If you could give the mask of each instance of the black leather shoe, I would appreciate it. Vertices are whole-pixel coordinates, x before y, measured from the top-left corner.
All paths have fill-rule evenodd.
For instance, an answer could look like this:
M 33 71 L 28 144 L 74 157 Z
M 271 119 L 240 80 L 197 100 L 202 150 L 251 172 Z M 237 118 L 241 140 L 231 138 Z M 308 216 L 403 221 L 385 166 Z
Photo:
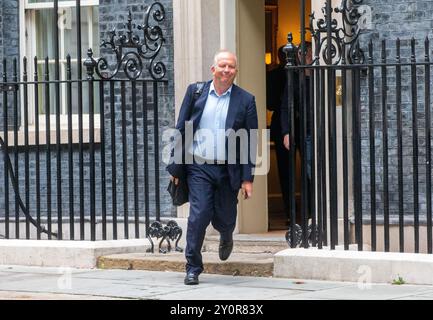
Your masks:
M 193 273 L 188 273 L 185 278 L 184 280 L 184 284 L 187 285 L 198 285 L 199 283 L 199 279 L 197 274 Z
M 219 251 L 219 256 L 220 260 L 224 261 L 228 259 L 232 251 L 233 247 L 233 240 L 229 241 L 226 241 L 220 240 Z

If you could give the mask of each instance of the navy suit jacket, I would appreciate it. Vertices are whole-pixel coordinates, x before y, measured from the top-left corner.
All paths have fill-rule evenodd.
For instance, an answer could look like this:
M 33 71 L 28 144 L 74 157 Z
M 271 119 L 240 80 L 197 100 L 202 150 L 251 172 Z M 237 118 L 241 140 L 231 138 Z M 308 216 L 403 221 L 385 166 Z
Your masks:
M 225 127 L 226 130 L 233 129 L 235 133 L 240 129 L 245 129 L 248 133 L 248 142 L 251 140 L 250 130 L 254 129 L 258 129 L 258 120 L 255 100 L 254 96 L 236 85 L 233 84 Z M 253 172 L 255 161 L 255 152 L 257 148 L 257 139 L 255 138 L 248 144 L 248 148 L 241 147 L 237 138 L 236 149 L 236 163 L 232 164 L 228 164 L 228 169 L 231 186 L 234 190 L 239 190 L 242 183 L 246 181 L 253 182 L 254 178 Z M 191 84 L 187 90 L 181 108 L 176 128 L 184 137 L 185 133 L 185 125 L 186 121 L 193 121 L 193 133 L 195 133 L 199 126 L 209 93 L 211 81 L 205 84 L 201 95 L 192 106 L 196 84 Z M 170 163 L 167 167 L 168 172 L 175 177 L 183 179 L 186 175 L 185 165 L 176 163 Z M 248 163 L 239 161 L 246 156 L 248 157 Z M 250 147 L 253 147 L 253 156 L 250 156 Z M 240 153 L 248 152 L 248 156 Z M 226 142 L 226 150 L 228 145 Z M 228 157 L 231 158 L 227 152 Z

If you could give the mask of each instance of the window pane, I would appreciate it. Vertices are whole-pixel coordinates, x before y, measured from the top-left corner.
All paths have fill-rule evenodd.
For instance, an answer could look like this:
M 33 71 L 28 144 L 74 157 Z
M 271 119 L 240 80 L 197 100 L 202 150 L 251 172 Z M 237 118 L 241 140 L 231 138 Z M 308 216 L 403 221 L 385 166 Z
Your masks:
M 89 99 L 88 82 L 83 80 L 82 85 L 82 102 L 83 114 L 89 114 Z M 45 114 L 46 106 L 46 84 L 39 84 L 39 114 Z M 79 83 L 75 81 L 72 85 L 72 110 L 73 114 L 78 114 L 78 107 L 79 103 L 78 98 L 78 91 Z M 55 106 L 55 84 L 50 84 L 49 88 L 50 92 L 49 101 L 50 114 L 54 115 L 56 111 Z M 94 107 L 95 113 L 100 113 L 100 106 L 99 87 L 97 83 L 94 84 Z M 41 81 L 45 78 L 45 63 L 39 62 L 38 69 L 38 73 Z M 60 87 L 60 97 L 66 97 L 67 91 L 67 86 L 63 83 Z M 72 62 L 72 79 L 77 79 L 77 64 Z M 54 70 L 55 70 L 54 63 L 49 63 L 50 80 L 53 80 Z M 63 114 L 67 114 L 67 105 L 63 105 L 61 110 Z M 62 103 L 63 99 L 60 99 Z
M 45 10 L 38 10 L 35 12 L 36 26 L 36 53 L 37 57 L 41 58 L 50 57 L 54 57 L 54 45 L 53 41 L 54 37 L 53 24 L 51 23 L 53 20 L 53 9 L 47 9 Z
M 39 58 L 47 57 L 54 58 L 55 35 L 52 21 L 53 21 L 54 9 L 39 9 L 35 10 L 36 24 L 36 53 Z M 59 34 L 60 58 L 66 58 L 67 54 L 70 54 L 72 59 L 77 58 L 77 29 L 76 12 L 75 8 L 63 8 L 59 10 L 59 21 L 58 26 L 60 27 Z M 96 58 L 99 54 L 99 15 L 97 7 L 84 7 L 81 12 L 81 54 L 84 59 L 87 55 L 88 48 L 92 48 Z
M 93 25 L 92 26 L 93 42 L 92 47 L 94 54 L 95 58 L 100 56 L 100 48 L 101 40 L 100 42 L 99 22 L 99 11 L 98 7 L 93 6 L 92 9 L 91 13 L 92 17 L 92 21 Z
M 56 114 L 55 97 L 56 89 L 54 84 L 49 84 L 49 101 L 46 100 L 46 96 L 47 84 L 39 84 L 39 114 L 45 114 L 46 107 L 49 102 L 50 114 Z M 46 69 L 44 61 L 39 61 L 38 68 L 38 72 L 40 80 L 45 80 L 45 69 Z M 55 73 L 55 68 L 54 63 L 49 63 L 49 79 L 53 81 Z M 60 87 L 60 98 L 63 94 L 62 85 Z
M 53 25 L 54 13 L 54 9 L 32 9 L 35 14 L 35 23 L 36 45 L 35 52 L 39 60 L 38 71 L 40 79 L 44 79 L 45 67 L 44 57 L 49 57 L 50 61 L 49 66 L 50 80 L 54 80 L 55 74 L 54 72 L 55 68 L 54 60 L 55 56 L 55 34 Z M 71 67 L 73 80 L 78 80 L 77 41 L 77 29 L 76 12 L 75 8 L 60 8 L 58 21 L 59 35 L 60 63 L 61 61 L 60 76 L 62 80 L 66 80 L 66 56 L 69 54 L 72 60 Z M 83 63 L 87 56 L 87 50 L 91 46 L 95 57 L 99 57 L 99 14 L 97 5 L 88 7 L 82 7 L 81 14 L 81 46 L 82 60 L 80 64 L 83 69 L 83 77 L 86 77 L 85 69 Z M 74 114 L 78 114 L 78 85 L 75 81 L 72 86 L 72 109 Z M 45 85 L 40 85 L 39 108 L 40 114 L 45 114 L 46 105 L 45 94 Z M 88 86 L 87 82 L 83 82 L 83 114 L 88 113 Z M 50 113 L 55 115 L 55 86 L 50 84 L 50 96 L 48 97 L 50 105 Z M 61 104 L 62 103 L 61 109 L 63 114 L 67 112 L 66 100 L 66 85 L 62 84 L 60 87 Z M 95 87 L 95 113 L 99 113 L 99 92 Z
M 84 7 L 81 12 L 81 46 L 82 48 L 81 53 L 84 58 L 87 56 L 87 50 L 91 47 L 96 58 L 99 54 L 99 15 L 97 7 Z M 77 35 L 76 31 L 77 29 L 76 12 L 75 8 L 69 8 L 61 10 L 62 20 L 61 28 L 63 28 L 65 40 L 64 41 L 64 48 L 65 56 L 69 53 L 73 59 L 77 57 Z

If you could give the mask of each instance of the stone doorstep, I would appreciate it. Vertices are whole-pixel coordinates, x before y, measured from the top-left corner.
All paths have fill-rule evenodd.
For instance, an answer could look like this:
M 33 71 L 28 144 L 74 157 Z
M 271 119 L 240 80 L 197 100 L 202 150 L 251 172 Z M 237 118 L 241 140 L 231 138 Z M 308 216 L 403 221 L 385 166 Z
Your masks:
M 234 245 L 233 252 L 227 261 L 220 261 L 218 255 L 219 239 L 219 235 L 208 235 L 205 240 L 203 247 L 204 273 L 240 276 L 248 276 L 269 277 L 273 276 L 274 262 L 274 254 L 288 248 L 286 241 L 285 243 L 284 233 L 270 233 L 258 235 L 234 235 Z M 100 257 L 97 264 L 98 268 L 105 269 L 116 269 L 162 271 L 185 272 L 185 258 L 184 253 L 153 254 L 145 253 L 133 253 L 129 254 L 108 255 Z
M 257 254 L 233 253 L 227 261 L 220 261 L 218 257 L 218 253 L 210 252 L 203 252 L 204 269 L 204 273 L 239 276 L 273 277 L 274 262 L 273 254 Z M 152 271 L 160 271 L 185 272 L 185 257 L 183 253 L 153 254 L 145 253 L 135 253 L 131 254 L 125 254 L 105 256 L 99 257 L 97 267 L 101 269 L 145 270 Z
M 400 278 L 404 280 L 405 284 L 422 285 L 433 285 L 433 255 L 423 254 L 399 253 L 367 252 L 337 250 L 333 251 L 326 249 L 322 250 L 312 249 L 307 250 L 303 249 L 288 249 L 276 254 L 274 258 L 274 276 L 278 278 L 289 278 L 332 281 L 340 281 L 370 283 L 392 283 Z
M 270 253 L 274 254 L 281 251 L 285 250 L 289 248 L 287 243 L 285 240 L 285 234 L 281 233 L 282 234 L 277 233 L 273 234 L 272 233 L 265 235 L 234 235 L 234 242 L 233 253 L 255 253 L 259 254 L 266 253 Z M 219 244 L 219 235 L 213 235 L 211 236 L 207 236 L 204 242 L 203 251 L 208 252 L 218 252 Z
M 234 243 L 233 252 L 236 253 L 269 253 L 274 254 L 281 251 L 289 248 L 287 243 L 271 242 L 267 243 L 255 242 L 247 241 L 249 242 L 243 242 L 235 241 Z M 219 240 L 206 240 L 203 246 L 203 251 L 208 252 L 218 252 L 219 248 Z

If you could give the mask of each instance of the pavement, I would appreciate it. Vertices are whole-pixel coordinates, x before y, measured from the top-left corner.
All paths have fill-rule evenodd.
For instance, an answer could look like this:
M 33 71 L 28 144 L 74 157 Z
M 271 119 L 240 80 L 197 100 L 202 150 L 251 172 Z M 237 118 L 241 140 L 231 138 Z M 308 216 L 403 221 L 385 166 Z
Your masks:
M 226 301 L 247 300 L 379 300 L 433 300 L 433 286 L 380 284 L 318 281 L 291 279 L 281 279 L 266 277 L 251 277 L 204 274 L 200 275 L 200 286 L 187 286 L 183 284 L 184 273 L 178 272 L 145 271 L 137 270 L 90 270 L 63 268 L 51 268 L 12 266 L 0 266 L 0 299 L 9 300 L 161 300 L 176 300 L 180 301 L 195 300 L 222 300 Z

